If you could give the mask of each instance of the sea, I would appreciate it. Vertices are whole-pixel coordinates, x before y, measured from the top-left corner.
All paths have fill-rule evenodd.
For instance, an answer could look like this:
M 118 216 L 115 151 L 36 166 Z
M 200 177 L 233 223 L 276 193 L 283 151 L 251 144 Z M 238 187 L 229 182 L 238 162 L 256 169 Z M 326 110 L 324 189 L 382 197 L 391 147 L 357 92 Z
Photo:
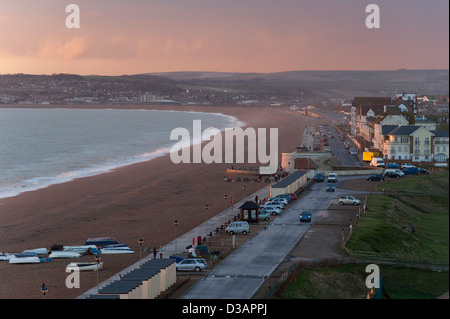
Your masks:
M 70 181 L 78 178 L 102 174 L 124 166 L 146 161 L 168 154 L 177 140 L 170 140 L 170 133 L 176 128 L 185 128 L 192 134 L 194 120 L 201 120 L 202 130 L 212 127 L 222 130 L 244 125 L 237 118 L 219 113 L 209 113 L 182 111 L 114 109 L 54 108 L 0 108 L 0 198 L 15 196 L 21 193 L 47 187 L 51 185 Z M 191 144 L 198 143 L 202 141 L 192 141 Z

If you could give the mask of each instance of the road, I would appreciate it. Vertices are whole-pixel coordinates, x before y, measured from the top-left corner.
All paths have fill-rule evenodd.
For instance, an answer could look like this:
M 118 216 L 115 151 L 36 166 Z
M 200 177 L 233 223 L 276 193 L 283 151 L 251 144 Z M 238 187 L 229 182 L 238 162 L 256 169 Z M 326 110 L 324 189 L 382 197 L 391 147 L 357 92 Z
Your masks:
M 338 161 L 339 165 L 348 166 L 362 166 L 362 162 L 357 155 L 351 155 L 346 147 L 345 148 L 344 141 L 339 140 L 339 133 L 336 128 L 332 126 L 328 126 L 328 131 L 332 131 L 334 138 L 330 138 L 327 133 L 328 142 L 331 149 L 332 154 L 336 156 Z M 351 144 L 354 149 L 358 151 L 358 149 L 352 142 L 347 139 L 347 141 Z
M 262 230 L 246 242 L 212 270 L 209 275 L 197 283 L 183 295 L 180 299 L 250 299 L 265 280 L 272 273 L 295 246 L 309 228 L 309 223 L 299 223 L 299 212 L 303 209 L 311 211 L 313 216 L 311 224 L 315 222 L 333 201 L 337 201 L 337 197 L 341 192 L 338 181 L 336 192 L 325 192 L 325 183 L 313 183 L 300 199 L 290 203 L 284 212 L 270 223 L 266 229 Z M 349 176 L 350 177 L 340 177 L 341 181 L 345 179 L 358 178 Z

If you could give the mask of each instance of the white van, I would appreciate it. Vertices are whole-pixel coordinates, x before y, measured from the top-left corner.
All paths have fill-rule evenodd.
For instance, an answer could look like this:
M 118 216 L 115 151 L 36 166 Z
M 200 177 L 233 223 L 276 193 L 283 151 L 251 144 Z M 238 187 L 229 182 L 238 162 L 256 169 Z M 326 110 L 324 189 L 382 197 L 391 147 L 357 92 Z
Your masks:
M 250 232 L 248 222 L 244 221 L 237 221 L 235 222 L 231 222 L 226 229 L 226 232 L 231 235 L 235 234 L 236 233 L 240 233 L 244 235 L 245 235 Z
M 385 164 L 382 158 L 378 157 L 373 157 L 370 163 L 371 166 L 378 167 L 384 167 L 385 165 Z
M 394 172 L 400 175 L 400 176 L 404 176 L 405 174 L 402 170 L 398 169 L 385 169 L 384 172 L 385 175 L 388 172 Z
M 336 183 L 338 181 L 338 177 L 337 173 L 331 172 L 328 174 L 327 181 L 329 183 Z

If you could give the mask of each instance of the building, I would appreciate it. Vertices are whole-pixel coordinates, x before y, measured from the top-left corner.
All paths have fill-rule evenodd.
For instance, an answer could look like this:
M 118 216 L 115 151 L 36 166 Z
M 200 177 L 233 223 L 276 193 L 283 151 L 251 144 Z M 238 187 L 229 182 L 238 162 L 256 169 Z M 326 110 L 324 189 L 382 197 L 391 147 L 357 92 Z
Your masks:
M 359 132 L 359 135 L 363 137 L 366 141 L 371 141 L 373 136 L 373 125 L 374 121 L 378 116 L 386 111 L 386 106 L 382 104 L 361 104 L 357 111 L 356 118 L 356 132 Z
M 396 127 L 400 125 L 404 126 L 410 124 L 409 122 L 401 113 L 397 108 L 387 108 L 387 113 L 382 113 L 385 115 L 377 117 L 374 121 L 373 126 L 373 135 L 372 139 L 373 147 L 381 151 L 383 150 L 384 136 Z
M 417 103 L 417 95 L 414 93 L 402 93 L 400 94 L 395 94 L 393 104 L 398 107 L 402 109 L 406 109 L 409 111 L 402 111 L 405 112 L 409 112 L 415 114 L 416 114 L 417 110 L 416 111 Z
M 434 155 L 434 160 L 439 163 L 446 162 L 448 162 L 447 161 L 449 157 L 449 132 L 448 130 L 446 131 L 431 131 L 434 135 L 434 141 L 433 146 L 434 146 L 433 150 L 434 152 L 433 157 Z
M 145 92 L 141 97 L 141 102 L 145 103 L 154 102 L 158 100 L 159 99 L 158 96 L 153 94 L 149 92 Z
M 446 162 L 449 157 L 449 131 L 436 131 L 428 130 L 425 126 L 412 125 L 402 126 L 400 125 L 394 128 L 390 126 L 385 127 L 386 129 L 386 133 L 383 138 L 384 141 L 382 151 L 385 159 L 400 160 L 409 160 L 415 162 L 429 162 L 433 161 L 440 162 Z
M 434 134 L 422 127 L 413 125 L 409 125 L 405 126 L 399 126 L 384 136 L 384 142 L 382 151 L 385 159 L 397 160 L 406 160 L 427 161 L 431 161 L 432 157 L 432 141 L 431 141 Z
M 308 173 L 307 171 L 296 171 L 277 183 L 271 186 L 270 193 L 270 197 L 274 197 L 281 194 L 294 193 L 300 192 L 305 184 L 306 186 Z
M 351 136 L 359 136 L 360 134 L 357 116 L 361 113 L 360 108 L 361 110 L 362 105 L 368 106 L 369 105 L 373 105 L 374 107 L 378 105 L 390 105 L 393 100 L 389 97 L 354 97 L 350 113 L 351 119 Z

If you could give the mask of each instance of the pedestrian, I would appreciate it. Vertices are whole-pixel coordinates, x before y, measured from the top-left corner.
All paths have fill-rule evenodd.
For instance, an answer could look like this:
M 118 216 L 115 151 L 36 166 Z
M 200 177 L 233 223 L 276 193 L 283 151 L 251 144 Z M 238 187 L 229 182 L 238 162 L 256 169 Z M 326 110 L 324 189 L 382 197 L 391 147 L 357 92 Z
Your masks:
M 161 260 L 163 255 L 162 252 L 162 246 L 160 246 L 159 249 L 159 253 Z
M 258 203 L 258 196 L 255 196 L 255 203 Z
M 154 259 L 156 259 L 157 253 L 156 247 L 153 248 L 153 253 Z

